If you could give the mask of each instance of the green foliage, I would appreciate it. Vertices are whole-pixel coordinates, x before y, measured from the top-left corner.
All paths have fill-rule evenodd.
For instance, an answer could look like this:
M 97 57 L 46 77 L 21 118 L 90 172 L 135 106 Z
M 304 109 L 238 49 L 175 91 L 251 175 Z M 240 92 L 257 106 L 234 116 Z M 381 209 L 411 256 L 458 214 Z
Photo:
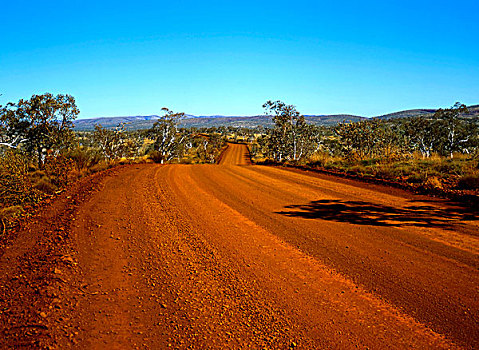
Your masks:
M 28 100 L 21 99 L 16 104 L 10 103 L 5 107 L 0 107 L 0 132 L 2 139 L 1 145 L 5 147 L 16 149 L 21 148 L 36 157 L 38 166 L 42 167 L 47 154 L 58 154 L 62 151 L 70 147 L 74 139 L 74 135 L 72 131 L 73 121 L 79 113 L 75 100 L 71 95 L 60 95 L 55 96 L 49 93 L 41 95 L 34 95 Z
M 99 163 L 102 159 L 102 155 L 97 151 L 93 149 L 80 146 L 71 149 L 64 153 L 64 156 L 72 160 L 75 165 L 76 169 L 80 171 L 86 169 L 88 169 Z
M 434 152 L 453 158 L 455 153 L 474 153 L 479 145 L 478 133 L 479 131 L 477 124 L 474 120 L 463 117 L 469 112 L 465 105 L 458 103 L 448 109 L 440 109 L 435 112 L 433 116 L 429 118 L 423 117 L 417 117 L 409 118 L 403 121 L 403 126 L 410 143 L 410 149 L 420 151 L 424 158 L 430 157 Z
M 218 134 L 212 134 L 208 135 L 197 135 L 193 136 L 190 140 L 191 147 L 194 151 L 195 158 L 200 162 L 205 163 L 214 163 L 218 160 L 221 150 L 224 145 L 224 141 L 222 137 Z
M 274 128 L 269 130 L 268 132 L 259 142 L 260 147 L 267 150 L 267 155 L 271 157 L 276 161 L 281 162 L 286 160 L 296 162 L 308 156 L 318 149 L 320 137 L 319 128 L 306 123 L 304 116 L 299 113 L 293 105 L 288 105 L 281 101 L 267 101 L 263 106 L 267 113 L 273 114 L 272 118 L 274 123 Z
M 431 155 L 437 147 L 438 139 L 437 137 L 439 133 L 438 124 L 433 120 L 422 117 L 412 117 L 414 118 L 405 119 L 402 124 L 405 134 L 408 139 L 408 143 L 410 150 L 420 152 L 424 158 L 430 157 Z
M 387 160 L 398 159 L 404 156 L 406 148 L 404 134 L 396 121 L 388 122 L 377 119 L 363 121 L 352 123 L 340 123 L 333 129 L 338 138 L 337 143 L 339 153 L 351 161 L 375 158 Z
M 467 147 L 471 137 L 470 131 L 467 127 L 467 123 L 459 116 L 469 112 L 466 106 L 457 102 L 454 106 L 449 109 L 440 109 L 433 115 L 439 125 L 438 129 L 443 132 L 439 132 L 440 140 L 440 151 L 444 154 L 448 154 L 452 159 L 454 152 L 462 152 Z

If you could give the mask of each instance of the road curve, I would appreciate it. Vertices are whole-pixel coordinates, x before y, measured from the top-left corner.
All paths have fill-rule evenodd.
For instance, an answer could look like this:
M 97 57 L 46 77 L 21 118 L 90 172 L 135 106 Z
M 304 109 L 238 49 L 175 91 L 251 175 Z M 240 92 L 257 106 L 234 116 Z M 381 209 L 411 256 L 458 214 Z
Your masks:
M 221 165 L 237 166 L 242 165 L 251 165 L 251 159 L 249 151 L 245 144 L 232 143 L 228 143 L 228 146 L 221 156 L 218 164 Z
M 477 216 L 441 201 L 427 197 L 420 197 L 397 190 L 327 176 L 263 166 L 247 166 L 248 153 L 245 145 L 230 144 L 219 165 L 138 165 L 124 168 L 106 179 L 101 190 L 80 206 L 73 225 L 74 258 L 80 268 L 70 278 L 82 293 L 73 295 L 75 307 L 68 311 L 74 340 L 65 338 L 65 345 L 82 349 L 125 348 L 271 348 L 338 349 L 362 348 L 379 349 L 442 349 L 479 347 L 479 245 Z

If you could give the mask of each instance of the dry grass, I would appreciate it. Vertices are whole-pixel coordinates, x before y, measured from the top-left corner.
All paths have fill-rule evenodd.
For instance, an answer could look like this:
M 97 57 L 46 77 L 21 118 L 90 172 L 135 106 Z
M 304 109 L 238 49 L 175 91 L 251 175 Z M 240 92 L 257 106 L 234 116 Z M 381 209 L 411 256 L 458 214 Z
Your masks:
M 350 161 L 340 157 L 333 157 L 323 153 L 316 153 L 305 161 L 307 166 L 327 169 L 332 171 L 353 174 L 363 177 L 372 177 L 380 179 L 403 182 L 422 186 L 426 189 L 431 190 L 438 190 L 446 188 L 452 189 L 471 190 L 477 190 L 479 187 L 479 175 L 478 160 L 466 155 L 457 155 L 453 158 L 442 157 L 435 154 L 429 158 L 424 158 L 417 154 L 414 154 L 402 159 L 397 160 L 375 159 L 368 159 L 357 161 Z

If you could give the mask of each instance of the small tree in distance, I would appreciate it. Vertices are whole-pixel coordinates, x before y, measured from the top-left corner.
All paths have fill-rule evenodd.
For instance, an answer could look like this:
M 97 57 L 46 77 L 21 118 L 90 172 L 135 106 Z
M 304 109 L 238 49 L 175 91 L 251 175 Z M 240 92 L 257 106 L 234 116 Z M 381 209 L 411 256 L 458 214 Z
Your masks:
M 162 164 L 166 161 L 168 161 L 178 156 L 182 149 L 182 144 L 185 139 L 186 134 L 179 132 L 178 127 L 180 120 L 185 117 L 185 113 L 176 113 L 165 107 L 161 110 L 165 112 L 165 115 L 159 118 L 157 122 L 154 123 L 152 128 L 148 130 L 147 134 L 155 141 L 153 147 L 157 154 L 157 160 Z
M 93 133 L 93 138 L 96 144 L 97 144 L 102 155 L 109 161 L 120 158 L 131 156 L 134 152 L 135 147 L 128 135 L 125 128 L 125 123 L 121 123 L 113 129 L 108 129 L 99 124 L 95 125 L 95 130 Z
M 456 102 L 450 109 L 440 109 L 435 112 L 434 117 L 437 121 L 439 125 L 438 130 L 442 132 L 440 136 L 441 142 L 441 147 L 442 153 L 449 155 L 450 158 L 453 158 L 454 152 L 459 152 L 467 150 L 467 145 L 472 137 L 470 128 L 468 131 L 467 124 L 459 117 L 463 114 L 469 113 L 467 107 L 463 104 Z
M 270 146 L 274 160 L 281 162 L 285 159 L 296 161 L 306 154 L 303 146 L 307 144 L 304 140 L 308 133 L 308 126 L 305 121 L 304 116 L 299 113 L 294 105 L 288 105 L 281 101 L 274 101 L 268 100 L 263 106 L 266 112 L 273 115 L 273 119 L 275 126 L 269 138 Z

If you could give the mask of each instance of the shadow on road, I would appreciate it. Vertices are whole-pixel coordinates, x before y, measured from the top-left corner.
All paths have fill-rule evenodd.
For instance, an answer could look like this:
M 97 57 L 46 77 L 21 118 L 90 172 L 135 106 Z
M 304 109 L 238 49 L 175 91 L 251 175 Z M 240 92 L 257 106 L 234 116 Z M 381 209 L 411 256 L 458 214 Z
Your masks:
M 412 205 L 402 208 L 398 208 L 370 203 L 362 201 L 322 200 L 317 200 L 304 205 L 290 205 L 285 207 L 285 209 L 293 209 L 289 211 L 281 211 L 276 213 L 292 217 L 300 217 L 308 219 L 319 219 L 363 225 L 382 226 L 406 226 L 431 227 L 452 228 L 463 220 L 478 220 L 476 213 L 468 211 L 463 208 L 443 208 L 426 205 Z

